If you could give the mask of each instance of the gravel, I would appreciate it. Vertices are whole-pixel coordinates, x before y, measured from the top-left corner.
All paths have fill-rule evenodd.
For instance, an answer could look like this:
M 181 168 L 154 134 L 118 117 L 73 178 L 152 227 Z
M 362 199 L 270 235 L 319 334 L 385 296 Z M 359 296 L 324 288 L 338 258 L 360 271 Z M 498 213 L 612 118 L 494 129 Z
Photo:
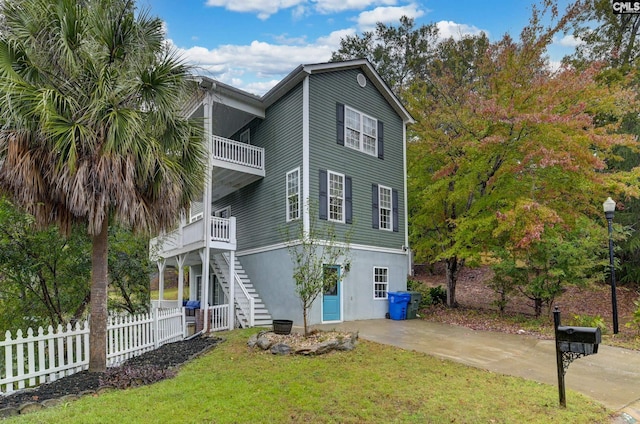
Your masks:
M 70 395 L 77 395 L 94 392 L 101 388 L 101 379 L 105 378 L 105 373 L 91 373 L 83 371 L 40 386 L 33 389 L 29 389 L 5 396 L 0 396 L 0 410 L 7 408 L 18 408 L 22 405 L 34 402 L 41 403 L 50 399 L 57 399 Z M 179 366 L 196 356 L 212 348 L 224 340 L 216 337 L 202 336 L 192 339 L 166 344 L 155 350 L 147 352 L 139 356 L 130 359 L 119 366 L 132 368 L 152 365 L 167 369 Z

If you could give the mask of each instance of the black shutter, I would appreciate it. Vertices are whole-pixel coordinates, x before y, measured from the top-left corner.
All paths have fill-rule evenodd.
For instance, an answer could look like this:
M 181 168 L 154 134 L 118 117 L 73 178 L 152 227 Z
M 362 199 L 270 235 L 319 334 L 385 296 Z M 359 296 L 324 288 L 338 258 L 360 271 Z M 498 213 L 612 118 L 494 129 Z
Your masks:
M 327 194 L 327 171 L 320 169 L 319 172 L 319 219 L 324 220 L 328 220 L 328 214 L 327 207 L 328 209 Z
M 372 184 L 372 228 L 377 229 L 379 228 L 379 213 L 378 200 L 379 202 L 378 186 L 377 184 Z
M 352 178 L 349 176 L 345 176 L 345 222 L 348 224 L 352 224 L 353 217 L 352 216 Z
M 399 230 L 399 221 L 398 216 L 399 218 L 398 207 L 398 192 L 395 188 L 392 191 L 392 210 L 393 228 L 393 232 L 398 232 Z
M 345 108 L 344 104 L 336 103 L 336 128 L 337 144 L 344 146 L 344 141 L 345 127 L 344 122 Z
M 378 158 L 380 159 L 384 159 L 384 133 L 383 122 L 379 121 L 378 122 L 378 129 L 377 127 L 378 132 L 377 137 L 378 135 Z

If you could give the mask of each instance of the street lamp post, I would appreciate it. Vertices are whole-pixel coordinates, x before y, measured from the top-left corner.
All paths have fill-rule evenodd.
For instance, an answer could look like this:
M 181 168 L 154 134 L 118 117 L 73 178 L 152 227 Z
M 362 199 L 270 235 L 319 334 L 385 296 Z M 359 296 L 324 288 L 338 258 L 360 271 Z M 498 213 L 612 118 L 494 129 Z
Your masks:
M 608 224 L 609 246 L 610 265 L 611 285 L 612 310 L 613 314 L 613 333 L 618 334 L 618 316 L 617 309 L 616 286 L 615 273 L 612 228 L 612 224 L 616 203 L 609 196 L 603 204 L 603 207 Z

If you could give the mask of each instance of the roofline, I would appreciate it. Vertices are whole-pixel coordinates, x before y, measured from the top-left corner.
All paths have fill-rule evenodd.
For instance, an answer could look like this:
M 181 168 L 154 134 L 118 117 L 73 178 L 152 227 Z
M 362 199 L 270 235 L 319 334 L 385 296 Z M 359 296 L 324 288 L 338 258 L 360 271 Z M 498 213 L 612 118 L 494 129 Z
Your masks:
M 272 104 L 289 91 L 296 85 L 309 75 L 316 73 L 328 72 L 352 69 L 362 69 L 367 76 L 399 115 L 402 117 L 405 124 L 410 124 L 415 123 L 414 119 L 367 59 L 355 59 L 351 60 L 338 62 L 329 62 L 301 65 L 296 68 L 264 95 L 262 99 L 266 107 Z

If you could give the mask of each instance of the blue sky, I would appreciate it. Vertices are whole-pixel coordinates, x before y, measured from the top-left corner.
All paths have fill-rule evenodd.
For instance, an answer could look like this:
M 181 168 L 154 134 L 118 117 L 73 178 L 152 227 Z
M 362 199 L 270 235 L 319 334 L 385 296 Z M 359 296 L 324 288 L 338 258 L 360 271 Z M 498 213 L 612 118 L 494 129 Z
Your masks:
M 338 49 L 341 38 L 373 28 L 378 20 L 392 26 L 403 15 L 413 17 L 418 25 L 436 22 L 442 36 L 456 36 L 484 31 L 495 41 L 507 32 L 516 38 L 530 17 L 531 7 L 528 0 L 258 0 L 138 0 L 138 6 L 150 8 L 151 14 L 161 18 L 166 24 L 167 37 L 188 62 L 198 67 L 197 72 L 256 94 L 263 94 L 298 65 L 328 61 L 332 52 Z M 571 52 L 575 43 L 572 37 L 557 37 L 549 52 L 552 61 L 559 61 L 564 54 Z M 563 8 L 569 0 L 559 0 Z

